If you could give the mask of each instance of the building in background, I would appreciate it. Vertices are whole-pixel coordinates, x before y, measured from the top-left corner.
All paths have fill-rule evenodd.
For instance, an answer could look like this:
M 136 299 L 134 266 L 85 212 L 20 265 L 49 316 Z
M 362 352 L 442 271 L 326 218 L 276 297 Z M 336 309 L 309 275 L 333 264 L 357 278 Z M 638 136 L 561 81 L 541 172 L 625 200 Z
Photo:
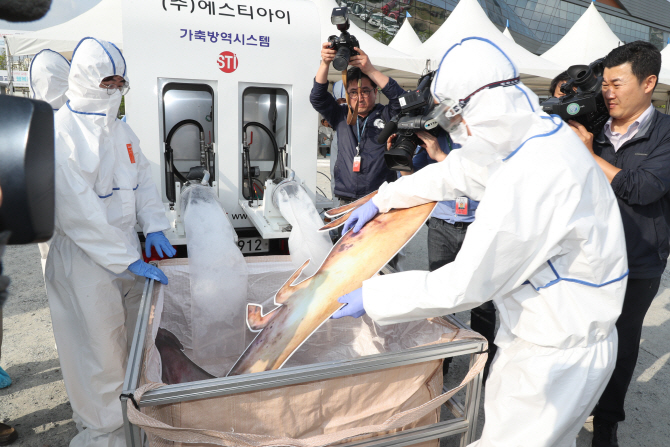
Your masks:
M 503 31 L 509 19 L 509 27 L 516 42 L 536 54 L 542 54 L 559 41 L 586 10 L 592 1 L 580 0 L 478 0 L 492 22 Z M 348 5 L 353 20 L 359 27 L 383 43 L 389 43 L 404 20 L 408 19 L 423 42 L 430 37 L 454 10 L 459 0 L 338 0 L 341 6 Z M 670 36 L 670 2 L 666 0 L 595 0 L 599 11 L 614 33 L 625 43 L 641 40 L 648 41 L 663 49 Z

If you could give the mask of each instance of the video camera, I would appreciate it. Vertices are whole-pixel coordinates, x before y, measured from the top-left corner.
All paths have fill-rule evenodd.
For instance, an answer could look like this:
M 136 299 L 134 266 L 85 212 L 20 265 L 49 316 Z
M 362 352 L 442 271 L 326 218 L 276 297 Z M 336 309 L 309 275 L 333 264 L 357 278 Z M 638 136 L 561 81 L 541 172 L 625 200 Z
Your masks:
M 609 111 L 602 95 L 603 67 L 603 57 L 587 65 L 575 65 L 568 68 L 567 72 L 570 79 L 561 86 L 561 91 L 566 95 L 558 98 L 549 98 L 540 105 L 547 114 L 555 114 L 565 121 L 572 120 L 579 122 L 590 132 L 597 136 L 609 118 Z
M 419 79 L 417 88 L 404 94 L 399 97 L 401 112 L 389 121 L 377 138 L 377 143 L 384 144 L 392 134 L 397 133 L 398 135 L 391 148 L 384 153 L 385 163 L 389 169 L 399 171 L 413 171 L 413 165 L 412 160 L 417 147 L 423 142 L 416 134 L 417 131 L 426 131 L 434 135 L 438 133 L 438 122 L 429 113 L 433 107 L 432 95 L 430 89 L 435 72 L 431 71 Z
M 54 111 L 48 103 L 15 96 L 0 95 L 0 134 L 3 140 L 0 146 L 0 188 L 2 196 L 0 207 L 0 233 L 8 230 L 12 233 L 7 244 L 23 244 L 46 241 L 51 237 L 54 223 L 54 191 L 55 169 L 54 134 Z
M 336 26 L 341 33 L 339 37 L 335 35 L 331 35 L 328 40 L 331 49 L 335 49 L 337 53 L 333 61 L 333 66 L 336 70 L 341 71 L 346 70 L 351 56 L 360 54 L 353 47 L 360 47 L 357 38 L 347 32 L 350 26 L 348 14 L 348 8 L 346 7 L 333 8 L 331 16 L 331 23 Z

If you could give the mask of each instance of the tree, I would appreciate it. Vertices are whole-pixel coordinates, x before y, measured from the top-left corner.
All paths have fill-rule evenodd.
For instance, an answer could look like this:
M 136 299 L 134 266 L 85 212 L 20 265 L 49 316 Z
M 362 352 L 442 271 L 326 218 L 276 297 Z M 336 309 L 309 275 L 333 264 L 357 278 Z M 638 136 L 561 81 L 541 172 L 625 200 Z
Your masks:
M 373 37 L 377 40 L 387 45 L 391 42 L 393 36 L 392 36 L 385 31 L 381 30 L 374 34 Z
M 4 49 L 3 51 L 0 55 L 0 70 L 7 70 L 8 68 L 7 63 L 7 59 L 6 52 Z

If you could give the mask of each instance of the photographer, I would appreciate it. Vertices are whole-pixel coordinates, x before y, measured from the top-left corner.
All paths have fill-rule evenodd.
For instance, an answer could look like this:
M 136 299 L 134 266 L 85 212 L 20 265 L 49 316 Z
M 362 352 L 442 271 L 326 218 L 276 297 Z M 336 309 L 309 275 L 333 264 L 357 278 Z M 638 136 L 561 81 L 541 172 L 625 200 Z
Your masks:
M 385 144 L 375 141 L 389 119 L 401 110 L 397 97 L 405 92 L 397 83 L 377 70 L 371 63 L 365 52 L 358 48 L 354 48 L 359 54 L 350 58 L 349 63 L 351 67 L 347 73 L 347 91 L 349 98 L 349 104 L 338 104 L 334 97 L 327 92 L 328 84 L 327 78 L 329 67 L 336 55 L 336 51 L 330 48 L 330 43 L 324 43 L 321 52 L 322 61 L 316 75 L 314 85 L 310 95 L 310 101 L 315 110 L 325 117 L 336 131 L 338 152 L 333 181 L 335 185 L 334 193 L 344 204 L 362 197 L 378 189 L 380 185 L 386 181 L 393 181 L 396 177 L 395 173 L 387 168 L 384 161 Z M 390 101 L 386 107 L 376 103 L 377 85 Z M 351 117 L 350 121 L 357 120 L 352 125 L 346 124 L 350 106 L 352 110 L 358 110 L 356 117 Z
M 625 419 L 624 400 L 636 365 L 644 317 L 659 288 L 661 276 L 666 266 L 669 248 L 667 223 L 670 219 L 670 202 L 668 196 L 670 189 L 670 117 L 655 111 L 651 101 L 661 67 L 661 53 L 652 43 L 638 41 L 613 49 L 605 59 L 602 92 L 611 117 L 596 139 L 579 123 L 571 121 L 570 125 L 585 144 L 609 181 L 618 201 L 624 228 L 630 273 L 621 315 L 616 324 L 618 335 L 618 355 L 615 368 L 608 385 L 594 410 L 594 447 L 617 447 L 617 424 Z
M 558 98 L 566 95 L 561 90 L 561 86 L 566 83 L 569 79 L 570 81 L 570 77 L 566 70 L 558 75 L 551 81 L 549 90 L 550 96 Z

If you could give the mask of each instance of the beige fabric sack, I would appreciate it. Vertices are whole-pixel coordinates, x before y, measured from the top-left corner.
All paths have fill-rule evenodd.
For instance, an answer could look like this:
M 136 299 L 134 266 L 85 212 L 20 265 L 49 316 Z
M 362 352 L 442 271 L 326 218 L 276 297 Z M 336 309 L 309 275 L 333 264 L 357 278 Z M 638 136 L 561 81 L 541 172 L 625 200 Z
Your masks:
M 148 432 L 150 446 L 193 446 L 220 445 L 240 447 L 258 447 L 280 445 L 293 445 L 297 447 L 317 447 L 432 424 L 439 421 L 440 406 L 482 370 L 486 356 L 482 355 L 460 387 L 442 395 L 442 361 L 438 360 L 303 384 L 238 394 L 143 408 L 138 412 L 128 400 L 128 419 Z M 414 346 L 445 342 L 467 338 L 484 339 L 477 333 L 460 330 L 441 319 L 380 328 L 368 319 L 330 320 L 302 347 L 285 367 L 317 361 L 337 360 L 339 356 L 355 357 L 380 352 L 391 352 Z M 165 291 L 176 290 L 178 295 L 189 290 L 184 281 L 188 276 L 184 260 L 173 260 L 160 264 L 174 287 L 165 288 L 155 287 L 151 315 L 145 344 L 141 386 L 134 395 L 138 402 L 147 390 L 160 387 L 160 358 L 153 344 L 157 326 L 173 328 L 179 326 L 161 319 L 174 317 L 174 299 Z M 282 278 L 277 279 L 278 284 L 268 284 L 267 279 L 278 275 L 272 274 L 259 279 L 250 274 L 250 283 L 265 283 L 266 291 L 255 290 L 251 295 L 263 297 L 282 286 Z M 272 272 L 284 259 L 268 258 L 247 258 L 248 262 L 269 264 L 260 270 Z M 423 447 L 439 447 L 439 439 L 419 444 Z M 187 308 L 189 299 L 182 297 L 181 306 Z M 250 266 L 250 272 L 259 272 L 259 265 Z M 328 350 L 328 340 L 339 349 Z M 324 360 L 318 353 L 324 350 L 328 353 Z M 416 334 L 415 345 L 408 334 Z M 268 301 L 262 298 L 255 301 Z

